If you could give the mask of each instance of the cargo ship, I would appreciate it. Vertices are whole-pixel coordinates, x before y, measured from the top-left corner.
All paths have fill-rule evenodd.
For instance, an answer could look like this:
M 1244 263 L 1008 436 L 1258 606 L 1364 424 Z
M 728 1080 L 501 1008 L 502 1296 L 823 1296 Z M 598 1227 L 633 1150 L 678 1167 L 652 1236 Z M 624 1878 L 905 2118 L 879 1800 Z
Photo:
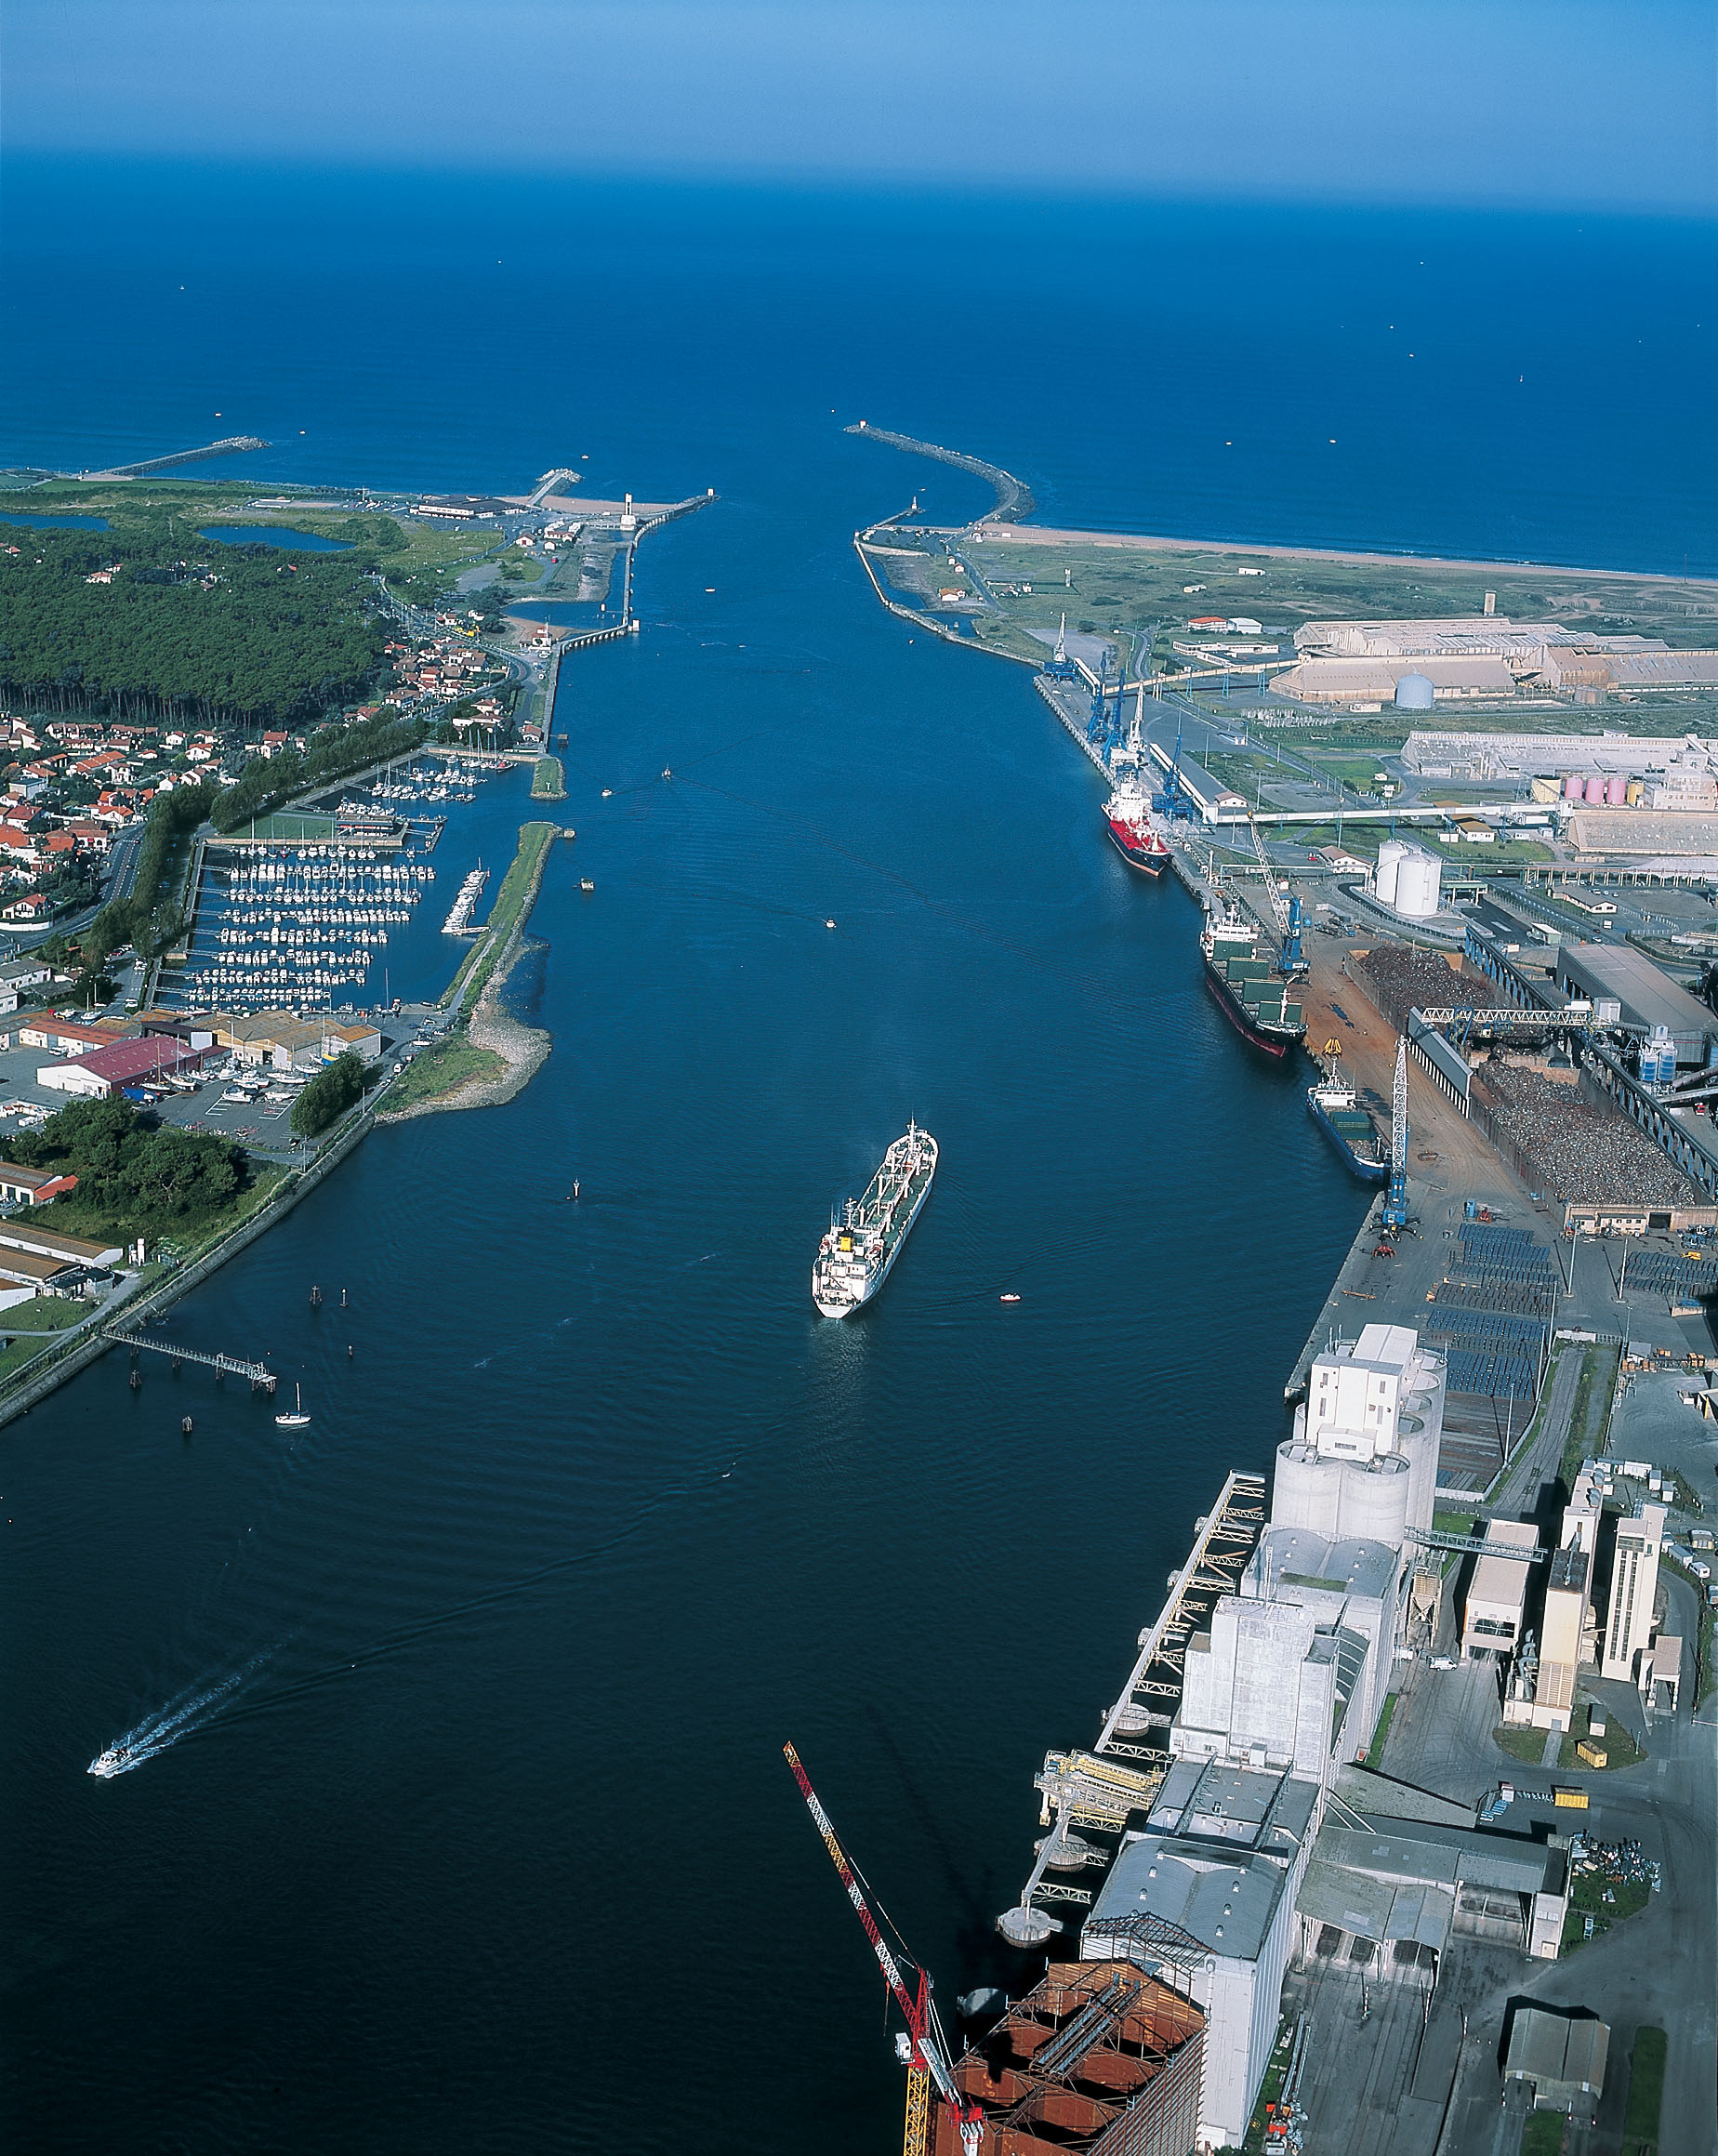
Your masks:
M 1389 1140 L 1371 1113 L 1361 1104 L 1354 1088 L 1337 1079 L 1328 1079 L 1310 1087 L 1306 1095 L 1309 1113 L 1326 1133 L 1350 1171 L 1362 1181 L 1381 1184 L 1388 1180 L 1391 1162 Z
M 938 1145 L 932 1135 L 910 1122 L 906 1133 L 890 1145 L 877 1172 L 860 1199 L 848 1199 L 820 1244 L 812 1276 L 813 1300 L 823 1316 L 840 1319 L 859 1310 L 880 1290 L 928 1196 L 938 1162 Z
M 1207 982 L 1228 1017 L 1246 1038 L 1278 1058 L 1304 1038 L 1305 1027 L 1302 1003 L 1294 998 L 1296 985 L 1281 976 L 1275 952 L 1250 923 L 1236 914 L 1222 916 L 1208 911 L 1200 940 Z
M 1103 806 L 1106 829 L 1113 844 L 1131 867 L 1156 880 L 1170 861 L 1170 850 L 1152 808 L 1149 794 L 1138 769 L 1124 770 L 1117 777 L 1114 791 Z

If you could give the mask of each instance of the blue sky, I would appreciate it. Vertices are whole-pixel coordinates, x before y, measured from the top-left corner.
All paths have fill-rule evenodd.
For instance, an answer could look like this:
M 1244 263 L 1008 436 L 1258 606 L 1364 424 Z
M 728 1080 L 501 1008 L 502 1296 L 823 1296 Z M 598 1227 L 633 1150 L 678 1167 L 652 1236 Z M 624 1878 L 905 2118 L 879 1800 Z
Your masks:
M 7 0 L 1 115 L 8 151 L 91 151 L 349 163 L 899 181 L 1015 191 L 1054 187 L 1176 196 L 1469 203 L 1712 214 L 1718 183 L 1714 132 L 1718 9 L 1674 0 Z

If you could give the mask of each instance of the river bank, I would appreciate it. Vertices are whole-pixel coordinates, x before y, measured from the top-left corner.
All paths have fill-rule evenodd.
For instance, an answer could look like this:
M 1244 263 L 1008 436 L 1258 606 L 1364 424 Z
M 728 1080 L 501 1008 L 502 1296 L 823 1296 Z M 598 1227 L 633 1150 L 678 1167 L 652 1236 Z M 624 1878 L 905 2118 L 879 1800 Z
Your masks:
M 525 933 L 558 834 L 557 826 L 529 822 L 521 827 L 519 850 L 502 883 L 483 934 L 461 966 L 443 1000 L 465 1013 L 446 1045 L 449 1050 L 462 1039 L 494 1062 L 475 1070 L 451 1070 L 448 1088 L 378 1115 L 378 1121 L 394 1123 L 442 1111 L 504 1104 L 518 1095 L 547 1059 L 553 1042 L 549 1033 L 516 1021 L 503 1007 L 501 997 L 518 962 L 538 946 Z M 409 1083 L 413 1068 L 409 1065 L 400 1082 Z

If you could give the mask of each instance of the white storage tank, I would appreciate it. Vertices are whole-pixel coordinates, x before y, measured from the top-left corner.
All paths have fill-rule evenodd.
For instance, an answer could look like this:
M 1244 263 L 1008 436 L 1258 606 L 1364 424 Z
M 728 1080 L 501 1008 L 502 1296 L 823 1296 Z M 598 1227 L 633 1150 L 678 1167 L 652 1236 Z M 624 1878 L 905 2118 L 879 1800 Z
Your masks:
M 1410 849 L 1400 840 L 1389 840 L 1381 844 L 1379 851 L 1375 881 L 1376 895 L 1381 902 L 1387 905 L 1395 905 L 1399 866 Z
M 1340 1536 L 1384 1542 L 1398 1549 L 1404 1546 L 1410 1482 L 1407 1462 L 1391 1453 L 1368 1463 L 1343 1462 L 1340 1507 Z
M 1397 709 L 1432 710 L 1434 703 L 1434 685 L 1429 678 L 1418 672 L 1409 671 L 1399 678 L 1394 694 L 1394 703 Z
M 1302 1440 L 1286 1439 L 1277 1448 L 1271 1516 L 1273 1526 L 1311 1529 L 1331 1540 L 1338 1535 L 1342 1462 L 1319 1459 L 1314 1448 Z
M 1413 850 L 1406 853 L 1398 867 L 1394 903 L 1397 911 L 1409 918 L 1429 918 L 1440 910 L 1441 862 L 1431 856 Z

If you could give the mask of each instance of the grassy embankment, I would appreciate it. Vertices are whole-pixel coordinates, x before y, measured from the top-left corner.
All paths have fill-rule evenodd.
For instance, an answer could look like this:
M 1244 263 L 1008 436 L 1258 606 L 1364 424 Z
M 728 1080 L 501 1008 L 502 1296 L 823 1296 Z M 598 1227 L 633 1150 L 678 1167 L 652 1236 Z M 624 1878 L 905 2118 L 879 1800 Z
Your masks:
M 152 1247 L 168 1250 L 178 1265 L 192 1263 L 254 1217 L 277 1196 L 291 1171 L 276 1163 L 254 1163 L 251 1182 L 225 1208 L 177 1229 L 171 1237 L 148 1236 Z M 0 1385 L 40 1354 L 54 1337 L 92 1317 L 92 1304 L 80 1301 L 49 1296 L 0 1312 Z M 88 1205 L 80 1207 L 74 1196 L 55 1201 L 48 1217 L 56 1231 L 107 1242 L 131 1242 L 139 1231 L 136 1223 L 115 1218 Z M 173 1269 L 153 1260 L 140 1272 L 145 1292 Z
M 547 755 L 538 759 L 535 767 L 530 797 L 535 800 L 558 800 L 565 798 L 563 765 L 558 758 Z
M 1604 572 L 1546 566 L 1524 567 L 1403 558 L 1363 561 L 1328 555 L 1287 556 L 1253 549 L 1172 542 L 1163 547 L 1076 542 L 1043 544 L 1023 538 L 985 542 L 971 550 L 1003 613 L 974 617 L 977 642 L 1024 656 L 1041 656 L 1045 645 L 1027 632 L 1033 627 L 1053 635 L 1064 608 L 1072 629 L 1103 635 L 1130 634 L 1155 620 L 1160 624 L 1153 659 L 1183 663 L 1169 647 L 1192 615 L 1246 615 L 1264 623 L 1269 633 L 1254 641 L 1280 642 L 1282 658 L 1293 657 L 1293 631 L 1306 622 L 1330 618 L 1479 614 L 1487 590 L 1495 591 L 1498 614 L 1527 620 L 1556 620 L 1599 631 L 1641 631 L 1685 648 L 1709 645 L 1718 628 L 1718 604 L 1710 583 L 1666 576 L 1628 577 Z M 922 563 L 892 558 L 891 578 L 930 597 L 950 580 L 941 554 L 926 551 Z M 1630 726 L 1680 733 L 1687 726 L 1684 698 L 1674 711 L 1632 707 Z M 1567 712 L 1539 711 L 1512 717 L 1512 724 L 1569 726 Z M 1495 723 L 1439 711 L 1439 724 Z M 1030 583 L 1032 592 L 998 590 Z
M 522 826 L 518 850 L 498 892 L 484 928 L 474 941 L 441 1000 L 443 1010 L 457 1010 L 459 1020 L 446 1038 L 413 1059 L 398 1078 L 390 1081 L 383 1104 L 384 1115 L 390 1115 L 443 1096 L 470 1082 L 501 1078 L 510 1067 L 507 1057 L 470 1039 L 466 1029 L 473 1011 L 516 930 L 521 926 L 548 853 L 558 835 L 558 826 L 535 821 Z
M 1663 2029 L 1645 2024 L 1637 2030 L 1631 2052 L 1627 2106 L 1622 2136 L 1622 2156 L 1657 2156 L 1667 2052 L 1667 2037 Z
M 486 1080 L 501 1078 L 509 1068 L 503 1057 L 470 1041 L 463 1032 L 457 1031 L 416 1055 L 390 1085 L 386 1099 L 386 1111 L 390 1114 L 443 1095 L 470 1080 Z

